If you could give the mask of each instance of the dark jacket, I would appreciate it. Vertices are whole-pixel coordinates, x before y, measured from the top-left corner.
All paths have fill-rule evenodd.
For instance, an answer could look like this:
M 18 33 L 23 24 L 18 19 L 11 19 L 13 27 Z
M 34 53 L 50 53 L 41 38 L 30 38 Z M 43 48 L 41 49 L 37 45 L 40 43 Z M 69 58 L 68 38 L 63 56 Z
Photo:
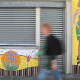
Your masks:
M 44 47 L 45 54 L 47 55 L 47 60 L 48 58 L 47 63 L 45 67 L 46 67 L 46 68 L 51 70 L 51 60 L 57 59 L 56 58 L 56 56 L 61 54 L 62 52 L 61 45 L 60 41 L 51 34 L 52 35 L 47 36 L 46 41 L 46 43 Z
M 51 35 L 48 36 L 46 40 L 46 45 L 47 43 L 46 48 L 46 55 L 54 55 L 52 56 L 60 55 L 62 52 L 61 45 L 60 41 L 51 34 Z

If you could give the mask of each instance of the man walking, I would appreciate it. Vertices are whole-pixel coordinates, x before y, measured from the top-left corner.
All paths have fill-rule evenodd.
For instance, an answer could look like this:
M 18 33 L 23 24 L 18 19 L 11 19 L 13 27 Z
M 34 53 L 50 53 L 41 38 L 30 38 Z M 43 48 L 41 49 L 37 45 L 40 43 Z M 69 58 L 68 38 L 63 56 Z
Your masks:
M 56 79 L 57 80 L 62 80 L 61 76 L 58 70 L 57 69 L 57 61 L 56 56 L 60 54 L 61 54 L 61 46 L 59 40 L 55 38 L 51 33 L 50 35 L 51 29 L 51 25 L 47 23 L 46 23 L 41 26 L 43 34 L 47 35 L 44 48 L 43 51 L 37 53 L 37 55 L 39 55 L 46 54 L 48 58 L 48 61 L 46 65 L 45 69 L 44 69 L 41 71 L 39 73 L 37 77 L 37 80 L 46 80 L 46 79 L 48 75 L 48 71 L 51 70 L 53 71 L 51 72 L 53 72 Z

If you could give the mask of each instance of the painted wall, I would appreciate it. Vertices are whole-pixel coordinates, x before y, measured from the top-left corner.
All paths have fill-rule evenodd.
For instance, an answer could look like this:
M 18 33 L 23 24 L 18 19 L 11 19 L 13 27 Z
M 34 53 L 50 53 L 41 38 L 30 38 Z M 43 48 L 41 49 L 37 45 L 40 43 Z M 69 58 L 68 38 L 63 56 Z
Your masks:
M 38 56 L 36 56 L 36 54 L 38 51 L 38 49 L 0 49 L 0 68 L 4 70 L 12 71 L 16 71 L 24 69 L 31 67 L 38 67 Z
M 80 74 L 79 68 L 80 62 L 80 0 L 73 0 L 72 4 L 73 2 L 73 53 L 72 64 L 73 66 L 72 65 L 72 70 L 73 74 Z

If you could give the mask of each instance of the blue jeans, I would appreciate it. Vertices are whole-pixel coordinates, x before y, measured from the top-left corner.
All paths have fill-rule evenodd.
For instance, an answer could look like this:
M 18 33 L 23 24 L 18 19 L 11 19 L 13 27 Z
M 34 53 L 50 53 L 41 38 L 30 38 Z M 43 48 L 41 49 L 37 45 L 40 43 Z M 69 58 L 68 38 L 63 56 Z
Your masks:
M 40 72 L 37 77 L 37 80 L 46 80 L 46 79 L 48 75 L 48 71 L 50 70 L 46 69 L 44 69 L 41 71 Z M 58 70 L 56 69 L 57 70 L 53 70 L 54 75 L 56 79 L 57 80 L 62 80 L 61 76 Z

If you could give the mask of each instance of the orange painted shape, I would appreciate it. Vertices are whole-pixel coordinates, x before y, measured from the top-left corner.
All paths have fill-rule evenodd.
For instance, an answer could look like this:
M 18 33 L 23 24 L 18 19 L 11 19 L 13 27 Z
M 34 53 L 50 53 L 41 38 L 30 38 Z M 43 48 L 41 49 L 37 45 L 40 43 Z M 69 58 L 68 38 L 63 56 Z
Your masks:
M 17 54 L 16 56 L 12 56 L 11 55 L 12 59 L 16 58 L 17 60 L 15 62 L 14 60 L 10 60 L 10 55 L 13 54 L 13 55 L 17 52 L 13 51 L 8 51 L 7 53 L 6 51 L 2 57 L 1 61 L 3 66 L 5 67 L 3 61 L 4 60 L 6 64 L 6 61 L 10 62 L 12 66 L 13 61 L 14 61 L 14 62 L 16 65 L 16 67 L 19 63 L 20 66 L 20 56 Z M 8 56 L 9 59 L 7 59 L 7 54 L 9 54 L 9 58 Z

